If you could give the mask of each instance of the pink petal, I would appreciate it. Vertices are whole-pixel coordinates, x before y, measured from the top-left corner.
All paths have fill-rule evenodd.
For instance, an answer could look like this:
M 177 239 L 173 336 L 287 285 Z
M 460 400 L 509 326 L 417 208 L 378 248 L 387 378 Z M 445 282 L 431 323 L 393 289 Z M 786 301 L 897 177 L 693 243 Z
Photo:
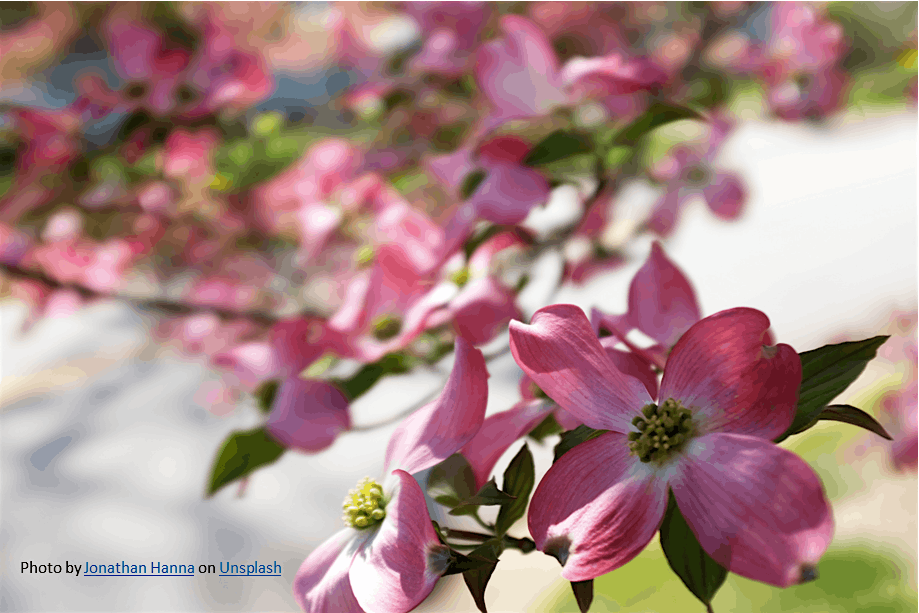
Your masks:
M 281 366 L 270 345 L 265 342 L 249 342 L 239 344 L 229 349 L 215 354 L 211 359 L 212 366 L 231 373 L 245 388 L 254 389 L 263 381 L 280 373 Z
M 610 432 L 575 447 L 552 466 L 539 484 L 533 496 L 528 514 L 528 526 L 539 550 L 559 556 L 563 566 L 562 576 L 571 582 L 595 578 L 625 564 L 641 552 L 657 531 L 662 521 L 668 498 L 666 481 L 655 478 L 651 465 L 641 463 L 636 456 L 630 455 L 626 435 Z
M 423 407 L 405 419 L 392 435 L 387 449 L 385 465 L 387 469 L 398 468 L 413 474 L 432 466 L 445 459 L 461 448 L 473 438 L 483 423 L 488 393 L 487 380 L 489 376 L 482 353 L 459 337 L 456 341 L 456 359 L 451 374 L 443 391 L 436 400 Z
M 432 525 L 423 493 L 414 478 L 405 471 L 395 470 L 395 491 L 385 507 L 386 516 L 373 536 L 367 540 L 354 557 L 349 574 L 352 590 L 360 606 L 369 613 L 406 613 L 422 602 L 427 597 L 446 568 L 432 562 L 430 554 L 441 546 Z
M 492 415 L 485 419 L 481 428 L 472 440 L 464 446 L 461 452 L 472 467 L 476 482 L 475 489 L 481 488 L 488 479 L 494 466 L 506 450 L 517 440 L 534 428 L 556 408 L 554 402 L 542 400 L 530 400 L 519 403 L 510 409 Z
M 768 348 L 762 343 L 770 322 L 764 313 L 750 308 L 735 308 L 707 317 L 690 328 L 675 346 L 668 360 L 660 389 L 660 399 L 674 398 L 692 410 L 695 423 L 702 433 L 721 431 L 751 435 L 771 440 L 786 430 L 794 418 L 801 379 L 801 363 L 797 354 L 790 346 L 783 344 Z
M 317 452 L 330 446 L 340 432 L 348 430 L 351 425 L 348 400 L 338 388 L 325 381 L 305 380 L 293 375 L 282 382 L 276 396 L 267 424 L 267 429 L 271 435 L 286 446 L 305 452 Z
M 673 231 L 679 218 L 682 208 L 688 199 L 688 195 L 683 190 L 676 186 L 668 186 L 667 191 L 655 207 L 648 222 L 650 229 L 661 237 L 668 237 Z
M 320 202 L 311 202 L 303 205 L 296 214 L 299 226 L 300 242 L 300 249 L 305 262 L 309 262 L 318 256 L 328 240 L 340 225 L 342 220 L 342 215 L 341 211 Z
M 499 330 L 513 317 L 519 317 L 520 312 L 515 305 L 516 296 L 514 292 L 502 286 L 492 276 L 470 281 L 450 304 L 450 310 L 453 314 L 454 324 L 458 334 L 474 345 L 485 343 L 494 338 Z
M 543 204 L 548 200 L 550 189 L 548 182 L 538 171 L 520 166 L 505 164 L 490 166 L 486 179 L 475 192 L 470 201 L 476 210 L 477 217 L 498 224 L 510 225 L 522 222 L 534 206 Z
M 710 183 L 703 191 L 705 197 L 711 210 L 720 218 L 727 220 L 734 220 L 740 215 L 747 198 L 747 193 L 742 181 L 735 173 L 717 172 Z
M 505 121 L 518 118 L 548 114 L 555 106 L 566 103 L 567 97 L 563 91 L 555 53 L 548 39 L 538 26 L 523 17 L 508 15 L 501 18 L 500 26 L 505 37 L 483 44 L 479 49 L 474 73 L 477 82 L 488 99 L 495 106 L 499 116 Z
M 655 241 L 648 259 L 632 280 L 629 290 L 629 318 L 634 326 L 667 347 L 672 347 L 684 332 L 702 318 L 692 286 L 680 269 L 665 255 L 659 243 Z
M 557 304 L 540 309 L 532 318 L 529 326 L 513 320 L 510 325 L 510 345 L 514 358 L 527 375 L 558 404 L 590 427 L 625 432 L 631 431 L 630 421 L 651 399 L 641 382 L 620 372 L 610 361 L 581 309 L 573 305 Z
M 688 524 L 707 553 L 728 570 L 754 580 L 785 587 L 802 582 L 802 570 L 816 564 L 829 545 L 833 534 L 834 522 L 820 480 L 808 464 L 794 454 L 769 442 L 750 436 L 715 433 L 693 440 L 679 464 L 676 475 L 670 482 L 676 501 Z
M 315 317 L 301 317 L 294 320 L 280 321 L 274 324 L 269 333 L 270 342 L 277 360 L 280 372 L 286 375 L 297 374 L 306 368 L 327 351 L 342 354 L 344 342 L 340 334 L 330 329 L 322 319 Z
M 631 377 L 638 379 L 646 388 L 651 398 L 656 398 L 658 390 L 657 376 L 648 363 L 636 354 L 615 349 L 610 346 L 618 343 L 614 336 L 601 339 L 601 344 L 610 360 L 619 371 Z
M 293 584 L 293 595 L 302 609 L 309 613 L 363 613 L 352 591 L 348 573 L 355 553 L 362 542 L 370 536 L 370 532 L 347 528 L 338 532 L 310 553 L 299 568 Z

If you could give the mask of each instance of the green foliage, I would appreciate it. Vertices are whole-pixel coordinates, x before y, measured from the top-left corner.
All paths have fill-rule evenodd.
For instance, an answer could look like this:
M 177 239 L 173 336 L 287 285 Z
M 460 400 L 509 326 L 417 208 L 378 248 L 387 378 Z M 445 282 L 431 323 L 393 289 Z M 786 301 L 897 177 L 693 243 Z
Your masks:
M 451 509 L 460 505 L 462 501 L 470 499 L 474 493 L 475 478 L 471 467 L 466 459 L 460 453 L 456 453 L 433 467 L 429 473 L 426 490 L 428 494 L 434 501 Z
M 254 393 L 260 411 L 265 414 L 269 414 L 271 412 L 274 400 L 280 384 L 280 380 L 271 380 L 263 383 Z
M 561 440 L 554 449 L 554 456 L 553 463 L 557 462 L 563 455 L 578 445 L 582 443 L 597 437 L 607 431 L 592 429 L 585 425 L 582 425 L 573 430 L 567 431 L 562 434 Z
M 487 613 L 484 597 L 486 588 L 495 568 L 502 549 L 501 540 L 496 538 L 485 542 L 468 554 L 469 558 L 477 559 L 481 562 L 479 567 L 474 569 L 465 571 L 462 576 L 479 610 L 483 613 Z
M 251 474 L 256 469 L 275 462 L 285 451 L 284 447 L 268 435 L 264 427 L 259 427 L 251 430 L 234 432 L 225 440 L 217 456 L 212 468 L 206 495 L 210 498 L 219 490 L 230 483 Z
M 658 102 L 654 102 L 644 114 L 622 130 L 613 140 L 613 145 L 635 147 L 645 135 L 653 130 L 669 123 L 676 121 L 688 119 L 701 119 L 702 117 L 697 111 L 684 107 Z
M 541 443 L 546 437 L 564 432 L 562 426 L 560 426 L 552 413 L 550 413 L 547 417 L 528 433 L 528 436 L 536 441 Z
M 409 355 L 402 353 L 393 353 L 385 356 L 376 362 L 364 366 L 354 375 L 348 379 L 337 379 L 333 382 L 341 389 L 349 401 L 353 401 L 365 393 L 384 376 L 392 374 L 400 374 L 410 371 L 416 361 Z
M 663 522 L 660 528 L 660 540 L 663 551 L 671 568 L 679 577 L 687 588 L 706 606 L 710 606 L 713 597 L 726 580 L 728 571 L 712 559 L 702 548 L 697 539 L 688 526 L 677 505 L 672 492 L 670 492 L 668 505 Z
M 503 475 L 503 488 L 505 492 L 515 498 L 508 504 L 502 505 L 497 517 L 495 525 L 495 531 L 498 536 L 503 536 L 514 523 L 524 516 L 531 491 L 535 484 L 535 468 L 533 458 L 526 442 L 509 464 Z
M 802 369 L 802 381 L 799 390 L 798 404 L 795 418 L 787 430 L 774 441 L 781 442 L 790 436 L 804 431 L 815 425 L 822 410 L 860 376 L 870 360 L 874 358 L 879 347 L 887 340 L 888 336 L 878 336 L 867 340 L 829 345 L 800 354 Z
M 593 142 L 587 134 L 568 130 L 556 130 L 536 145 L 524 160 L 523 164 L 529 166 L 541 166 L 574 156 L 593 152 Z
M 502 505 L 506 505 L 515 502 L 515 497 L 499 489 L 494 478 L 492 478 L 481 487 L 477 493 L 470 497 L 461 501 L 458 505 L 449 512 L 452 515 L 465 515 L 477 513 L 479 506 Z
M 832 405 L 823 409 L 817 417 L 817 420 L 826 420 L 842 422 L 857 426 L 870 431 L 888 440 L 892 440 L 892 438 L 883 427 L 871 416 L 858 408 L 847 405 Z

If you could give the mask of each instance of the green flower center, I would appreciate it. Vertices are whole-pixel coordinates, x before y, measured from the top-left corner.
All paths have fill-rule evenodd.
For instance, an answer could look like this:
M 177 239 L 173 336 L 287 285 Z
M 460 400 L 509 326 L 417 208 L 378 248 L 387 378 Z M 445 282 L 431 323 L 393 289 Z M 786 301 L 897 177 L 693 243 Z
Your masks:
M 636 454 L 643 463 L 652 462 L 661 463 L 678 450 L 692 437 L 694 430 L 691 411 L 672 398 L 659 405 L 649 404 L 642 408 L 642 415 L 634 418 L 631 423 L 640 431 L 628 433 L 629 447 L 632 454 Z
M 400 333 L 402 325 L 401 320 L 397 317 L 390 315 L 382 315 L 373 322 L 373 335 L 377 340 L 384 341 L 394 338 Z
M 361 480 L 355 489 L 351 489 L 343 504 L 343 520 L 347 526 L 357 528 L 364 528 L 372 526 L 380 522 L 385 516 L 382 486 L 368 477 Z
M 462 287 L 469 281 L 470 275 L 469 269 L 465 267 L 455 272 L 450 276 L 450 280 L 456 284 L 457 286 Z

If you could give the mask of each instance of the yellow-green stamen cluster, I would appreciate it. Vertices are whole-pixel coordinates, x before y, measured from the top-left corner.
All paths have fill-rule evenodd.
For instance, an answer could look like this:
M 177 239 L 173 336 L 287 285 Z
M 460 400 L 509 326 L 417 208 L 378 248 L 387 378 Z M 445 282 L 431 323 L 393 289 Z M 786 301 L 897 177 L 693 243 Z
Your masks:
M 382 315 L 373 322 L 373 334 L 376 339 L 383 341 L 391 339 L 397 336 L 401 330 L 402 324 L 401 320 L 397 317 L 390 315 Z
M 364 478 L 358 483 L 357 488 L 350 490 L 343 504 L 343 519 L 346 525 L 355 528 L 365 528 L 380 522 L 385 516 L 382 487 L 371 478 Z
M 661 462 L 678 450 L 693 435 L 692 412 L 673 399 L 668 399 L 660 405 L 649 404 L 642 408 L 642 416 L 635 417 L 631 422 L 640 432 L 632 432 L 628 434 L 630 452 L 639 457 L 642 462 Z
M 469 268 L 465 267 L 461 269 L 456 271 L 450 276 L 450 280 L 458 286 L 463 287 L 469 280 L 470 274 Z

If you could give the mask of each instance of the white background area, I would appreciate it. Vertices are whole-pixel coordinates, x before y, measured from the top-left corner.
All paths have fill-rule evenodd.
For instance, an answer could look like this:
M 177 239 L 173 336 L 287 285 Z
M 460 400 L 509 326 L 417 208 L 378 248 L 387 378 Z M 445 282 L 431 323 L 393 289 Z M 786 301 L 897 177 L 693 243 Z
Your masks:
M 93 305 L 69 319 L 41 321 L 24 335 L 19 332 L 25 310 L 7 301 L 0 306 L 2 349 L 0 501 L 2 505 L 0 611 L 177 611 L 298 610 L 289 589 L 298 566 L 312 549 L 340 528 L 341 500 L 361 477 L 379 475 L 390 427 L 342 436 L 329 451 L 313 457 L 289 452 L 277 463 L 255 474 L 243 499 L 230 486 L 208 501 L 202 495 L 214 454 L 230 431 L 254 426 L 260 420 L 252 406 L 241 406 L 230 418 L 215 418 L 192 400 L 206 370 L 200 365 L 156 358 L 145 344 L 144 321 L 120 303 Z M 777 339 L 802 351 L 817 347 L 839 332 L 877 333 L 893 308 L 914 308 L 917 294 L 916 117 L 912 113 L 829 128 L 748 122 L 732 136 L 718 162 L 743 174 L 751 196 L 741 221 L 719 222 L 701 202 L 690 206 L 665 250 L 692 280 L 704 315 L 737 306 L 757 307 L 769 316 Z M 20 574 L 21 561 L 37 563 L 239 563 L 279 561 L 284 577 L 104 578 Z M 514 611 L 555 587 L 560 568 L 554 560 L 537 552 L 524 558 L 510 551 L 499 566 L 487 593 L 490 611 Z M 564 291 L 557 300 L 623 313 L 629 281 L 650 251 L 649 239 L 630 246 L 631 264 L 578 289 Z M 427 394 L 438 378 L 425 374 L 412 383 L 387 381 L 354 406 L 356 422 L 372 422 Z M 489 411 L 503 410 L 515 403 L 518 372 L 511 358 L 503 358 L 492 368 Z M 425 610 L 475 610 L 460 578 L 444 580 Z M 915 557 L 915 517 L 914 505 L 890 539 Z M 636 185 L 628 188 L 622 211 L 645 208 L 658 196 L 651 187 Z M 861 514 L 850 511 L 837 519 L 839 533 L 873 529 Z M 545 470 L 552 455 L 548 445 L 537 456 L 537 466 Z

